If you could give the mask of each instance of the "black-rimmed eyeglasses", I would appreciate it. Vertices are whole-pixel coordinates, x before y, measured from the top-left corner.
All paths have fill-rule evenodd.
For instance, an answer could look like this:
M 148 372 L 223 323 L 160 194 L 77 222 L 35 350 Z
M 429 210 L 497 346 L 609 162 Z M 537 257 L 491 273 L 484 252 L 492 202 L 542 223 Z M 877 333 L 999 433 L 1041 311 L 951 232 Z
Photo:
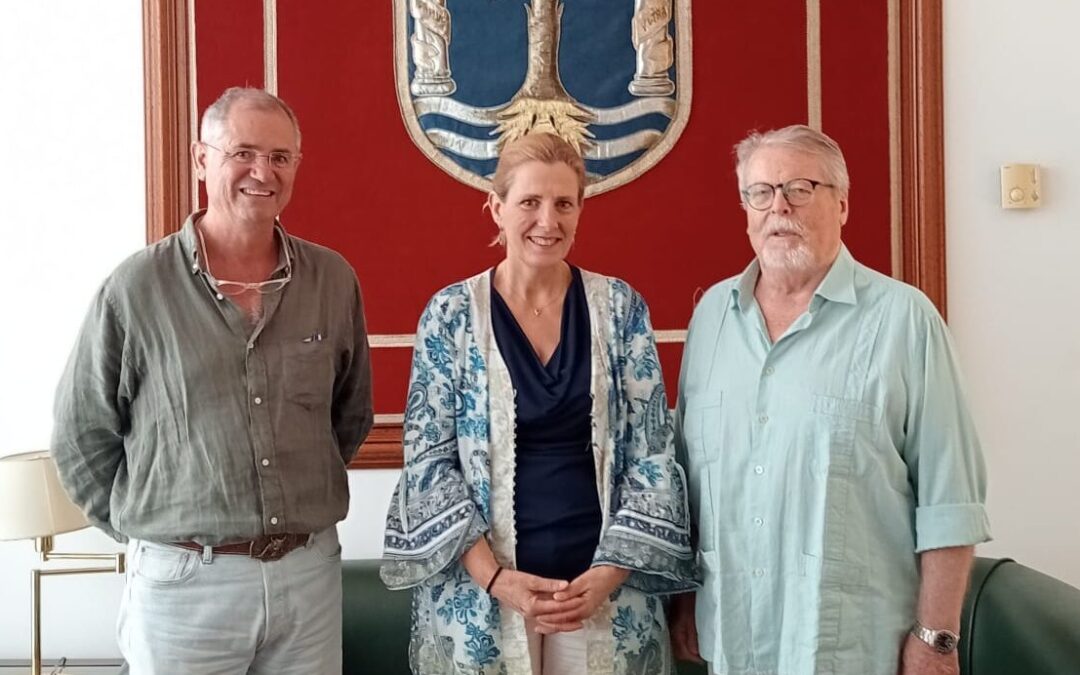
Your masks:
M 208 143 L 199 141 L 204 145 L 221 153 L 226 160 L 235 162 L 244 165 L 253 165 L 261 158 L 265 158 L 269 167 L 280 170 L 294 169 L 302 159 L 302 154 L 282 151 L 276 151 L 266 154 L 260 154 L 251 149 L 243 148 L 232 151 L 228 151 Z
M 788 204 L 792 206 L 803 206 L 810 202 L 817 187 L 824 187 L 835 188 L 835 185 L 804 178 L 796 178 L 781 184 L 755 183 L 741 191 L 745 204 L 751 208 L 760 211 L 768 210 L 774 200 L 776 189 L 780 190 Z

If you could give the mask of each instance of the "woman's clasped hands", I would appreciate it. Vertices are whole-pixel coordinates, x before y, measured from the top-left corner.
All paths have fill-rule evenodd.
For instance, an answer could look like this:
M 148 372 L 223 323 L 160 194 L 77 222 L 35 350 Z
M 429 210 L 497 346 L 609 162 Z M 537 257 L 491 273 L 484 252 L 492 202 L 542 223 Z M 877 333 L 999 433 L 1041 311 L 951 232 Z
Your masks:
M 535 624 L 535 631 L 542 634 L 574 631 L 583 627 L 585 621 L 594 615 L 603 603 L 625 580 L 630 573 L 627 569 L 606 565 L 601 565 L 591 568 L 571 581 L 550 579 L 514 570 L 504 570 L 492 585 L 490 592 L 503 606 L 508 606 Z

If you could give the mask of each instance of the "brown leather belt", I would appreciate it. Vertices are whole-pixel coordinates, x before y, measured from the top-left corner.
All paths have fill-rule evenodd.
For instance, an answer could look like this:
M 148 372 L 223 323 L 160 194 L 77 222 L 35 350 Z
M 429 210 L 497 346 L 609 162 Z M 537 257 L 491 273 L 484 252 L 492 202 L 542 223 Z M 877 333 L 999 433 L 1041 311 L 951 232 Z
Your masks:
M 211 547 L 214 554 L 233 555 L 242 555 L 263 561 L 276 561 L 298 548 L 305 546 L 311 536 L 307 534 L 287 534 L 264 535 L 248 541 Z M 196 551 L 203 551 L 204 546 L 193 541 L 183 541 L 181 542 L 171 542 L 172 545 Z

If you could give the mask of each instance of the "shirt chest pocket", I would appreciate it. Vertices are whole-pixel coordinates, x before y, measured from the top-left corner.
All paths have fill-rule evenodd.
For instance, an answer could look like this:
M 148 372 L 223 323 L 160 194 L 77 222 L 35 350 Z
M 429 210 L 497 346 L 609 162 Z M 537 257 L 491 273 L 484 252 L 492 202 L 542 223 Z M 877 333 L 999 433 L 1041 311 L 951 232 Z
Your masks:
M 818 447 L 818 451 L 811 456 L 811 472 L 820 476 L 861 474 L 865 469 L 865 458 L 860 458 L 855 452 L 856 447 L 873 447 L 877 429 L 882 417 L 882 407 L 859 400 L 820 394 L 813 397 L 811 407 L 815 423 L 813 438 L 807 440 Z
M 722 441 L 722 413 L 721 397 L 718 393 L 705 400 L 693 399 L 687 403 L 682 421 L 682 431 L 688 455 L 687 473 L 692 514 L 697 526 L 698 548 L 704 552 L 714 550 L 717 531 L 721 528 L 717 487 Z
M 335 374 L 333 350 L 329 341 L 325 340 L 321 334 L 317 333 L 310 337 L 288 341 L 282 345 L 282 356 L 283 390 L 286 399 L 306 409 L 328 409 L 332 401 Z
M 812 409 L 814 413 L 825 416 L 841 424 L 843 420 L 849 420 L 853 422 L 864 422 L 876 427 L 881 417 L 881 408 L 876 405 L 858 400 L 820 394 L 813 397 Z
M 689 401 L 686 407 L 682 424 L 683 433 L 690 459 L 695 462 L 713 462 L 719 457 L 722 441 L 721 435 L 722 429 L 722 395 L 717 393 L 707 399 Z

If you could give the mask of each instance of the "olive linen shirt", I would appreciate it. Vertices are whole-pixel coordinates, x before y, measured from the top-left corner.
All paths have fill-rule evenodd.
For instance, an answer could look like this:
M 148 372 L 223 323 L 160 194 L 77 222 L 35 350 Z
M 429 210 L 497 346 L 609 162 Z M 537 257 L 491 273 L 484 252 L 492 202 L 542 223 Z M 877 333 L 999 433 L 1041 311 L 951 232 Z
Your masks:
M 753 292 L 761 270 L 755 260 L 743 274 L 720 283 L 706 293 L 695 310 L 685 348 L 678 398 L 676 448 L 689 475 L 691 512 L 697 522 L 697 545 L 706 579 L 695 604 L 700 651 L 715 673 L 726 675 L 896 675 L 901 644 L 914 619 L 919 588 L 917 553 L 931 549 L 977 544 L 990 538 L 985 507 L 986 476 L 978 440 L 965 400 L 948 330 L 934 306 L 916 289 L 864 267 L 843 248 L 803 314 L 773 343 Z
M 254 323 L 236 304 L 217 292 L 200 259 L 194 223 L 204 212 L 195 212 L 176 233 L 132 255 L 109 276 L 94 298 L 56 393 L 52 449 L 63 485 L 93 523 L 120 541 L 129 537 L 162 542 L 192 540 L 207 545 L 244 541 L 265 534 L 319 532 L 345 517 L 349 500 L 346 468 L 373 422 L 369 352 L 360 287 L 352 268 L 339 254 L 276 229 L 282 257 L 274 278 L 282 278 L 291 264 L 292 279 L 281 290 L 263 295 L 262 315 Z

